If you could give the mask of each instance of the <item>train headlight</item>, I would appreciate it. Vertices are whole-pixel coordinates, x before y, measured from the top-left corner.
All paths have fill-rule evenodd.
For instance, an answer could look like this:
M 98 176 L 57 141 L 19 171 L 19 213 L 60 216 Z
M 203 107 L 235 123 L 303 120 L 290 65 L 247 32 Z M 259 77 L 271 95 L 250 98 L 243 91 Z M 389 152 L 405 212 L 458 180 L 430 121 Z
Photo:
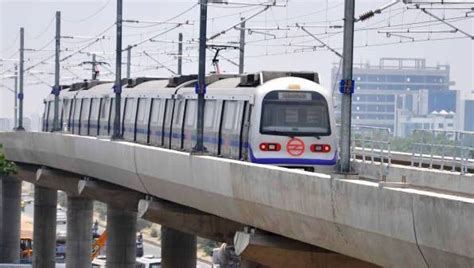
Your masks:
M 259 146 L 260 150 L 263 151 L 275 151 L 277 152 L 281 150 L 281 145 L 278 143 L 261 143 Z
M 313 152 L 318 153 L 327 153 L 331 151 L 331 146 L 328 144 L 313 144 L 310 146 L 310 150 Z

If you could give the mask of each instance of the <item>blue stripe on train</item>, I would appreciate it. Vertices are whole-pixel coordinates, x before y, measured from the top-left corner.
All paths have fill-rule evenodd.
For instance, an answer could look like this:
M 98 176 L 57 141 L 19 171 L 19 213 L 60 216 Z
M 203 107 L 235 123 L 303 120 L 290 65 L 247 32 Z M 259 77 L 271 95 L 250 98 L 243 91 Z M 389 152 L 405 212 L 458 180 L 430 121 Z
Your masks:
M 250 161 L 254 163 L 262 164 L 283 165 L 316 165 L 331 166 L 336 164 L 337 160 L 337 152 L 335 153 L 334 158 L 329 160 L 319 159 L 296 158 L 257 158 L 255 157 L 251 148 L 249 148 Z

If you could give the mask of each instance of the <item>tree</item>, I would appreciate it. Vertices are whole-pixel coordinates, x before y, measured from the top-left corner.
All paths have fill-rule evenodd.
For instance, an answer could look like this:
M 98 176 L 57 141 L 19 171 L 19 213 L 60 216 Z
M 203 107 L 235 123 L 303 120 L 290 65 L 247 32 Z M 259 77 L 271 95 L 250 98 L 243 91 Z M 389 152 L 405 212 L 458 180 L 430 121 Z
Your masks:
M 14 163 L 6 159 L 3 153 L 3 147 L 0 143 L 0 176 L 10 176 L 8 175 L 16 174 L 16 167 Z

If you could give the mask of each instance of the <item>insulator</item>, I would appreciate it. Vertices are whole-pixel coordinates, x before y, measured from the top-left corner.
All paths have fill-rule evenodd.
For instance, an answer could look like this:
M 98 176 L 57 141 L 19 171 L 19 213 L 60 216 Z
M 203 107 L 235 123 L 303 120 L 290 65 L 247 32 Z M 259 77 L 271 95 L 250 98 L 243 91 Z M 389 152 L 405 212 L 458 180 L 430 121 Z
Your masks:
M 375 15 L 374 11 L 371 11 L 367 12 L 359 16 L 359 21 L 364 21 L 374 16 Z

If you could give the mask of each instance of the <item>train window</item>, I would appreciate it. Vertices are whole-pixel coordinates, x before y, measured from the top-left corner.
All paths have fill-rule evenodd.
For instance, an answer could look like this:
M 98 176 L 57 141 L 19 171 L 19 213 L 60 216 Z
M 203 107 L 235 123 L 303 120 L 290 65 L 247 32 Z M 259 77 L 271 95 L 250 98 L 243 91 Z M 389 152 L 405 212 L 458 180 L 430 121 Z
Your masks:
M 138 110 L 137 121 L 140 122 L 144 122 L 146 114 L 147 103 L 147 99 L 143 98 L 140 98 L 138 101 Z
M 153 99 L 151 121 L 152 124 L 155 125 L 158 123 L 159 116 L 161 103 L 161 100 L 157 99 Z
M 51 125 L 52 124 L 52 121 L 54 117 L 54 101 L 50 101 L 49 104 L 48 120 L 51 121 Z M 50 126 L 50 127 L 51 128 L 53 126 Z
M 327 102 L 321 94 L 314 92 L 304 92 L 274 91 L 266 95 L 263 99 L 260 132 L 264 134 L 288 136 L 325 136 L 330 135 L 329 116 Z
M 98 119 L 99 107 L 100 103 L 98 98 L 94 98 L 93 100 L 92 98 L 91 111 L 91 119 L 96 120 Z
M 79 120 L 81 108 L 81 103 L 82 99 L 75 99 L 74 111 L 74 115 L 73 119 L 75 120 Z
M 69 119 L 70 107 L 70 99 L 63 99 L 63 113 L 62 111 L 63 121 L 65 123 L 67 123 Z
M 224 129 L 227 130 L 232 130 L 234 127 L 236 113 L 237 107 L 237 101 L 227 101 L 225 102 L 224 111 Z
M 105 98 L 103 99 L 102 99 L 100 111 L 100 119 L 102 120 L 106 120 L 107 118 L 108 112 L 109 112 L 108 108 L 110 107 L 110 99 L 106 98 Z
M 197 108 L 196 104 L 196 100 L 188 100 L 186 116 L 186 121 L 185 125 L 190 127 L 194 126 L 196 121 L 197 121 L 197 113 L 196 108 Z
M 214 124 L 215 119 L 214 118 L 216 107 L 216 100 L 206 100 L 205 106 L 205 110 L 204 127 L 207 128 L 212 128 Z
M 83 121 L 87 121 L 89 120 L 90 112 L 90 99 L 84 99 L 83 102 L 82 107 L 81 120 Z
M 128 121 L 133 120 L 133 115 L 135 114 L 136 106 L 136 99 L 131 98 L 127 98 L 126 108 L 125 115 L 125 120 Z
M 173 101 L 172 99 L 168 99 L 166 100 L 165 109 L 166 107 L 165 116 L 165 124 L 167 124 L 166 128 L 167 126 L 168 128 L 171 123 L 171 121 L 173 114 L 172 107 L 173 109 Z
M 109 118 L 111 129 L 113 129 L 114 122 L 115 118 L 115 98 L 111 98 L 110 103 L 110 113 Z M 123 103 L 123 100 L 122 101 Z
M 182 100 L 178 100 L 177 102 L 176 100 L 176 105 L 175 112 L 176 110 L 176 115 L 174 119 L 174 123 L 177 124 L 179 124 L 181 122 L 182 118 L 182 114 L 184 109 L 184 104 L 183 106 L 184 101 Z

